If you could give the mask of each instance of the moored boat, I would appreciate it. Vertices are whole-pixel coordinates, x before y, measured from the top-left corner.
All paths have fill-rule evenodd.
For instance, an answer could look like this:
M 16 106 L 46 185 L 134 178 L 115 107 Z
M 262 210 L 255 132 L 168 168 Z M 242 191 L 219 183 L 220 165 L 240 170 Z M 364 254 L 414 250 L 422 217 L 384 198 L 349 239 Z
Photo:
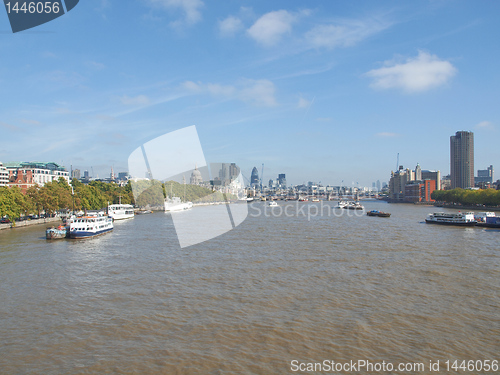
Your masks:
M 59 227 L 51 227 L 46 229 L 46 238 L 47 240 L 58 239 L 62 239 L 67 237 L 67 230 L 66 226 L 62 225 L 57 226 Z
M 475 216 L 476 221 L 477 223 L 476 225 L 480 227 L 495 228 L 500 228 L 500 217 L 497 217 L 494 212 L 483 212 L 476 215 Z
M 269 207 L 274 207 L 278 206 L 277 202 L 273 201 L 270 201 L 268 204 Z
M 135 213 L 136 215 L 151 214 L 154 212 L 150 210 L 139 210 L 141 211 L 136 211 Z
M 70 238 L 77 239 L 87 238 L 97 236 L 108 232 L 113 230 L 113 221 L 112 217 L 104 215 L 101 211 L 93 215 L 89 215 L 75 218 L 69 225 L 69 232 Z
M 447 225 L 464 226 L 473 226 L 477 223 L 474 218 L 474 214 L 472 212 L 460 213 L 462 212 L 454 213 L 436 212 L 428 215 L 426 219 L 426 223 L 435 224 Z
M 112 217 L 115 220 L 119 220 L 133 218 L 134 216 L 134 210 L 132 205 L 128 204 L 113 204 L 108 206 L 108 215 Z

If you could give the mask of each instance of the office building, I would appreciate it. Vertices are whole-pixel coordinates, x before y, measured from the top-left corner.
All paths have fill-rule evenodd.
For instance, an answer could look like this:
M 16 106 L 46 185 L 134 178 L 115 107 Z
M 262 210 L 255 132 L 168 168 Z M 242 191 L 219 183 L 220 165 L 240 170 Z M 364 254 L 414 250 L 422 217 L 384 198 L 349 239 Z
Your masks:
M 477 173 L 477 177 L 473 178 L 476 184 L 483 183 L 493 183 L 494 179 L 494 170 L 492 165 L 491 165 L 485 170 L 478 170 Z
M 258 171 L 256 167 L 255 166 L 252 170 L 250 182 L 251 187 L 257 189 L 260 187 L 260 183 Z
M 451 183 L 451 188 L 461 188 L 466 189 L 474 187 L 474 137 L 473 132 L 462 131 L 458 131 L 455 135 L 450 137 L 450 161 Z

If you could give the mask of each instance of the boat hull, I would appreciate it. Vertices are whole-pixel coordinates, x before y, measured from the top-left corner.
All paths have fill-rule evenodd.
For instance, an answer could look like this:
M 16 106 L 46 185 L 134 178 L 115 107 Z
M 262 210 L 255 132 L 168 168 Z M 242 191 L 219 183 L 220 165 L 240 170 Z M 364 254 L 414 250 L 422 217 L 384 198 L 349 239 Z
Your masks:
M 75 239 L 84 239 L 98 236 L 109 232 L 113 230 L 113 228 L 108 228 L 101 231 L 96 232 L 86 231 L 74 231 L 70 233 L 70 238 Z
M 475 221 L 467 222 L 454 222 L 438 221 L 426 219 L 426 223 L 431 224 L 445 225 L 452 226 L 466 226 L 470 227 L 471 226 L 475 226 L 477 223 Z

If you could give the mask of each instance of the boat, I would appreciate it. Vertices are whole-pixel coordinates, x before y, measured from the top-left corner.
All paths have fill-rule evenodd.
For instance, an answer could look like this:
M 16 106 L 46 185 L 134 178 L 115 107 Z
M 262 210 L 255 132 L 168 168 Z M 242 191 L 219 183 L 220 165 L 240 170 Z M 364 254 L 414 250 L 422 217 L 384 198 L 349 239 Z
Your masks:
M 298 199 L 298 201 L 303 202 L 307 202 L 308 200 L 308 198 L 303 196 L 299 196 Z
M 320 201 L 319 198 L 315 197 L 314 196 L 311 200 L 311 202 L 319 202 Z
M 120 220 L 125 219 L 134 218 L 134 209 L 132 205 L 128 204 L 124 204 L 118 203 L 120 204 L 113 204 L 108 206 L 108 215 L 112 217 L 114 221 L 115 220 Z
M 348 202 L 346 201 L 339 200 L 337 207 L 337 208 L 341 208 L 342 209 L 347 208 Z
M 348 202 L 345 208 L 353 210 L 363 210 L 364 208 L 365 207 L 358 202 L 356 201 L 350 201 L 352 202 Z
M 376 210 L 372 210 L 368 212 L 367 213 L 368 216 L 387 217 L 390 217 L 391 214 L 389 213 L 383 212 Z
M 150 210 L 139 210 L 141 211 L 136 211 L 135 213 L 136 215 L 151 214 L 154 212 Z
M 51 227 L 46 229 L 46 238 L 47 240 L 58 239 L 62 239 L 67 237 L 67 227 L 63 225 L 59 225 L 58 227 Z
M 270 201 L 268 204 L 269 207 L 276 207 L 278 206 L 277 202 L 273 201 Z
M 184 211 L 192 208 L 193 206 L 192 202 L 182 202 L 180 198 L 178 197 L 167 198 L 165 199 L 164 206 L 164 211 L 167 212 L 173 212 Z
M 89 238 L 103 234 L 113 230 L 113 217 L 106 215 L 102 212 L 98 212 L 93 214 L 89 214 L 85 216 L 75 218 L 69 225 L 69 234 L 70 238 L 75 239 Z
M 476 226 L 480 227 L 495 228 L 500 228 L 500 217 L 497 217 L 495 213 L 493 212 L 482 212 L 475 215 L 474 216 L 477 223 Z
M 252 197 L 247 197 L 246 199 L 247 203 L 252 203 L 254 200 L 254 198 Z
M 462 213 L 460 212 L 456 213 L 452 213 L 436 212 L 437 213 L 429 214 L 426 219 L 425 218 L 426 223 L 433 224 L 449 225 L 464 226 L 475 226 L 477 222 L 474 218 L 474 214 L 471 212 Z

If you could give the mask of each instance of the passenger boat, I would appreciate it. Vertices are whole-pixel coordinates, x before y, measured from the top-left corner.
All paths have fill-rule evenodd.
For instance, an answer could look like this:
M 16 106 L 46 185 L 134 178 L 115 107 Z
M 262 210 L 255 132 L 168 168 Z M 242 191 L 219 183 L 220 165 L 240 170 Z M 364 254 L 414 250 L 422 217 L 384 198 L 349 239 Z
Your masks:
M 466 226 L 472 226 L 476 225 L 476 221 L 472 212 L 461 213 L 461 212 L 456 213 L 452 213 L 436 212 L 438 213 L 429 214 L 426 219 L 426 223 L 435 224 L 447 225 Z
M 165 199 L 164 206 L 164 211 L 167 212 L 171 212 L 182 211 L 187 210 L 192 208 L 193 206 L 192 202 L 182 202 L 180 198 L 178 197 L 167 198 Z
M 46 238 L 47 240 L 58 239 L 62 239 L 67 237 L 67 230 L 66 226 L 62 225 L 57 226 L 59 227 L 51 227 L 46 229 Z
M 134 218 L 134 210 L 132 205 L 128 204 L 113 204 L 108 206 L 108 215 L 112 217 L 115 220 L 120 220 L 125 219 Z
M 75 218 L 69 225 L 69 232 L 70 238 L 76 239 L 87 238 L 97 236 L 108 232 L 113 230 L 113 220 L 111 216 L 106 216 L 101 211 L 93 215 L 89 215 Z
M 368 216 L 387 217 L 390 217 L 391 214 L 389 213 L 383 212 L 376 210 L 372 210 L 368 212 L 367 213 Z

